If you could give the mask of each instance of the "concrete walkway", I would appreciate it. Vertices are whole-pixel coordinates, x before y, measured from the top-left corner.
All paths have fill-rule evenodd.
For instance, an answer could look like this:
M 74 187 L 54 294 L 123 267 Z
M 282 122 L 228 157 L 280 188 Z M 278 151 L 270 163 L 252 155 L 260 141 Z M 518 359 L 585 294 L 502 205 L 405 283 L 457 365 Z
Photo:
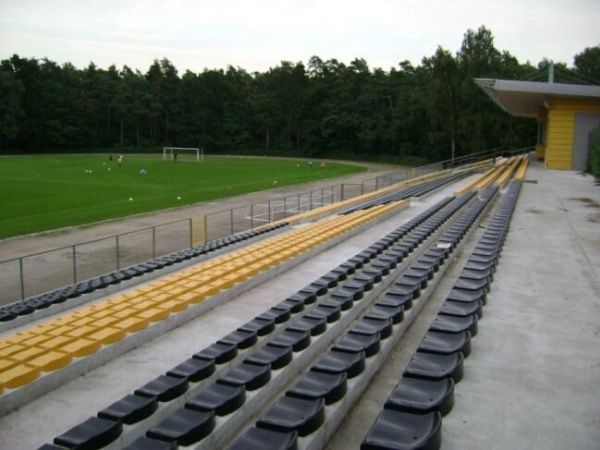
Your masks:
M 591 177 L 572 172 L 547 171 L 536 161 L 530 167 L 518 201 L 477 335 L 472 339 L 472 353 L 465 361 L 463 380 L 456 385 L 454 409 L 442 419 L 442 450 L 600 449 L 600 267 L 600 190 Z M 329 444 L 326 450 L 345 450 L 358 447 L 406 366 L 450 289 L 469 253 L 469 249 L 480 236 L 474 235 L 418 318 L 406 334 Z
M 457 385 L 455 409 L 443 420 L 443 449 L 599 449 L 600 445 L 600 190 L 590 177 L 571 172 L 545 170 L 537 163 L 527 172 L 527 178 L 538 184 L 524 184 L 516 209 L 477 336 L 473 340 L 472 354 L 465 362 L 465 378 Z

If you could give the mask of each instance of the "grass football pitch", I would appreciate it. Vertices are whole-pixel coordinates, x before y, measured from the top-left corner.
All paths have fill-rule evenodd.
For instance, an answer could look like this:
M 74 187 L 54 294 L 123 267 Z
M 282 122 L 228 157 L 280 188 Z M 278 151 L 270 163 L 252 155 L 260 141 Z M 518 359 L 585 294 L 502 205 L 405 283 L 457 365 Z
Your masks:
M 91 223 L 102 220 L 189 204 L 278 187 L 346 175 L 366 170 L 357 166 L 328 163 L 323 171 L 316 161 L 311 169 L 307 161 L 280 159 L 227 157 L 206 157 L 203 162 L 183 161 L 165 161 L 159 156 L 126 156 L 122 166 L 117 165 L 116 157 L 110 162 L 107 155 L 51 155 L 53 156 L 8 157 L 0 158 L 0 190 L 2 198 L 0 212 L 0 238 L 25 234 L 63 227 Z

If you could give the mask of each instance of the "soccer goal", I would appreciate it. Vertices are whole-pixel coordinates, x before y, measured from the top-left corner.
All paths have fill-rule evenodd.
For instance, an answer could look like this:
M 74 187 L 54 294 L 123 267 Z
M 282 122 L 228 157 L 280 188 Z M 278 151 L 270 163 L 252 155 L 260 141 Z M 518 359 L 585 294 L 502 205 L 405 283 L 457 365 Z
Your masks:
M 194 161 L 204 161 L 204 152 L 203 148 L 195 148 L 173 147 L 163 147 L 163 160 L 167 160 L 180 161 L 178 160 L 187 161 L 191 160 Z

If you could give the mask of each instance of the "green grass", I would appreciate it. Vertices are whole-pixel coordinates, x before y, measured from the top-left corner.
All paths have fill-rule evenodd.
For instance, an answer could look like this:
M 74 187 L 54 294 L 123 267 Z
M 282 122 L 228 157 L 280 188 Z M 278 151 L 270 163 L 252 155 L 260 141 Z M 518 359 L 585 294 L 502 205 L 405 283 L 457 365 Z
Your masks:
M 159 157 L 127 155 L 121 167 L 103 155 L 51 155 L 53 156 L 8 157 L 0 158 L 0 190 L 2 198 L 0 212 L 0 238 L 31 233 L 68 226 L 87 224 L 107 219 L 210 200 L 283 186 L 341 176 L 366 170 L 356 166 L 328 163 L 324 171 L 320 170 L 317 162 L 310 170 L 305 161 L 280 159 L 207 157 L 204 162 L 164 161 Z M 142 168 L 147 170 L 147 175 L 139 174 Z

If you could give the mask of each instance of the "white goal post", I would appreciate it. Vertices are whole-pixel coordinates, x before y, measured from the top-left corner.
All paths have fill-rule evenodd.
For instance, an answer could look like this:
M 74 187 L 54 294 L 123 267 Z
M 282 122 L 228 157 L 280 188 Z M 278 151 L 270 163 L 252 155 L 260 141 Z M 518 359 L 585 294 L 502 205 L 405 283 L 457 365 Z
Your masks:
M 177 155 L 180 153 L 194 153 L 196 157 L 196 161 L 204 161 L 204 152 L 203 148 L 196 148 L 174 147 L 163 147 L 163 160 L 177 160 Z

